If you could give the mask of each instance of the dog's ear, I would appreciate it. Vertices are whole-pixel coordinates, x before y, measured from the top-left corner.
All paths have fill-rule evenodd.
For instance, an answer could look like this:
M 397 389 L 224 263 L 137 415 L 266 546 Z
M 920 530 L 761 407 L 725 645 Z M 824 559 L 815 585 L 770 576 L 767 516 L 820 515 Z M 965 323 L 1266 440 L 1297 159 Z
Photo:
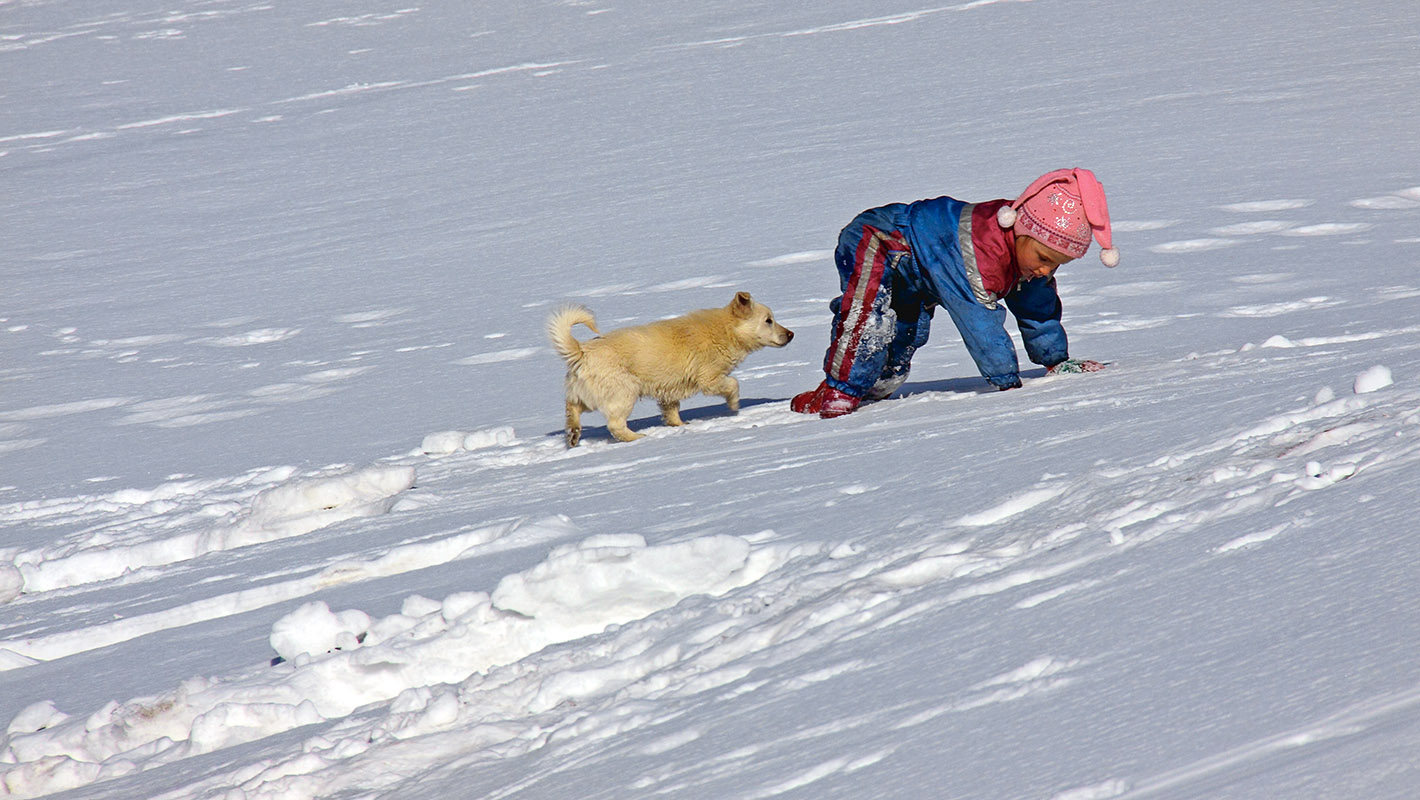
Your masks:
M 736 316 L 747 317 L 751 315 L 753 308 L 753 302 L 748 292 L 740 291 L 735 296 L 730 305 L 731 310 Z

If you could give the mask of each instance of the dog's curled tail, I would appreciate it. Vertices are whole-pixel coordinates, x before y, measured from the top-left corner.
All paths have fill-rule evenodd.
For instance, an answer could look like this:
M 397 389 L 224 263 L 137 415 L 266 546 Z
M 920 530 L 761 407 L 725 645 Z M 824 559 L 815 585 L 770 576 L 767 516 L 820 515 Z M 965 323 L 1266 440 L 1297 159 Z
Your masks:
M 580 343 L 572 334 L 572 327 L 581 323 L 600 335 L 594 316 L 587 307 L 579 305 L 566 305 L 554 312 L 547 320 L 546 332 L 558 354 L 570 364 L 580 361 L 583 351 Z

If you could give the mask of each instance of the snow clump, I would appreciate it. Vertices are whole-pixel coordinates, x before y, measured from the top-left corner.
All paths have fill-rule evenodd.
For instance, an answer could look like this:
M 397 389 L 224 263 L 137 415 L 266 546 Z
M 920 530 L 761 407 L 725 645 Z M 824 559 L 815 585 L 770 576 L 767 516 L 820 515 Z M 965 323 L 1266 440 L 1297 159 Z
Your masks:
M 350 610 L 334 613 L 325 602 L 315 601 L 304 605 L 274 623 L 269 639 L 271 645 L 281 659 L 293 662 L 301 655 L 318 655 L 339 649 L 346 650 L 357 648 L 371 626 L 371 618 L 360 610 Z
M 0 604 L 8 603 L 20 595 L 24 587 L 24 581 L 21 571 L 11 563 L 0 563 Z
M 429 434 L 423 439 L 420 449 L 424 455 L 446 455 L 461 451 L 483 449 L 498 446 L 507 446 L 515 441 L 514 429 L 508 425 L 469 432 L 454 430 L 437 432 Z
M 1360 373 L 1355 379 L 1354 390 L 1355 394 L 1365 394 L 1380 390 L 1393 384 L 1393 377 L 1390 369 L 1382 365 L 1376 365 Z
M 359 517 L 378 516 L 388 512 L 396 496 L 412 487 L 415 481 L 415 471 L 411 466 L 382 468 L 374 467 L 344 475 L 286 483 L 261 492 L 252 502 L 249 522 L 244 530 L 237 532 L 243 543 L 304 534 L 338 522 Z M 237 545 L 228 541 L 225 546 L 229 547 Z
M 23 709 L 15 716 L 6 729 L 6 736 L 37 732 L 61 723 L 68 719 L 68 715 L 58 710 L 52 701 L 46 700 L 31 704 Z

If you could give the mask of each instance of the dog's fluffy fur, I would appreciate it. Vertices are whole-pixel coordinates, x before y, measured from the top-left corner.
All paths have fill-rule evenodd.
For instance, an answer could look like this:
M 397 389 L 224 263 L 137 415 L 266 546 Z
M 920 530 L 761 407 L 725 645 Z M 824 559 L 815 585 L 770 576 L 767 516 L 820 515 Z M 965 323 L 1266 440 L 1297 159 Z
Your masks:
M 675 427 L 684 424 L 679 415 L 680 402 L 697 393 L 723 396 L 732 412 L 739 410 L 739 382 L 728 374 L 752 352 L 766 346 L 784 347 L 794 334 L 774 321 L 771 310 L 740 291 L 726 307 L 698 310 L 680 317 L 621 329 L 581 342 L 572 335 L 572 327 L 581 323 L 600 335 L 592 312 L 582 305 L 564 306 L 549 317 L 546 330 L 558 354 L 566 361 L 566 442 L 574 448 L 581 439 L 581 413 L 594 410 L 604 413 L 610 432 L 619 441 L 632 441 L 643 436 L 628 429 L 627 420 L 637 399 L 650 396 L 658 402 L 664 422 Z

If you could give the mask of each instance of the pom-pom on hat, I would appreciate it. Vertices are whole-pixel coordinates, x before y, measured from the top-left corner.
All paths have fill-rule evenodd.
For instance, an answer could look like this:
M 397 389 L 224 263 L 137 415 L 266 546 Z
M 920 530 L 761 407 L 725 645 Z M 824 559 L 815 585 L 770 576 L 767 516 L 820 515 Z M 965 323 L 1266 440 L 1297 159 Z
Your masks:
M 1079 258 L 1085 254 L 1093 237 L 1102 247 L 1100 257 L 1105 266 L 1114 267 L 1119 263 L 1120 254 L 1112 245 L 1112 234 L 1104 189 L 1090 170 L 1076 168 L 1055 170 L 1036 179 L 1014 202 L 998 211 L 998 223 L 1004 228 L 1012 228 L 1017 234 L 1029 236 L 1073 258 Z

